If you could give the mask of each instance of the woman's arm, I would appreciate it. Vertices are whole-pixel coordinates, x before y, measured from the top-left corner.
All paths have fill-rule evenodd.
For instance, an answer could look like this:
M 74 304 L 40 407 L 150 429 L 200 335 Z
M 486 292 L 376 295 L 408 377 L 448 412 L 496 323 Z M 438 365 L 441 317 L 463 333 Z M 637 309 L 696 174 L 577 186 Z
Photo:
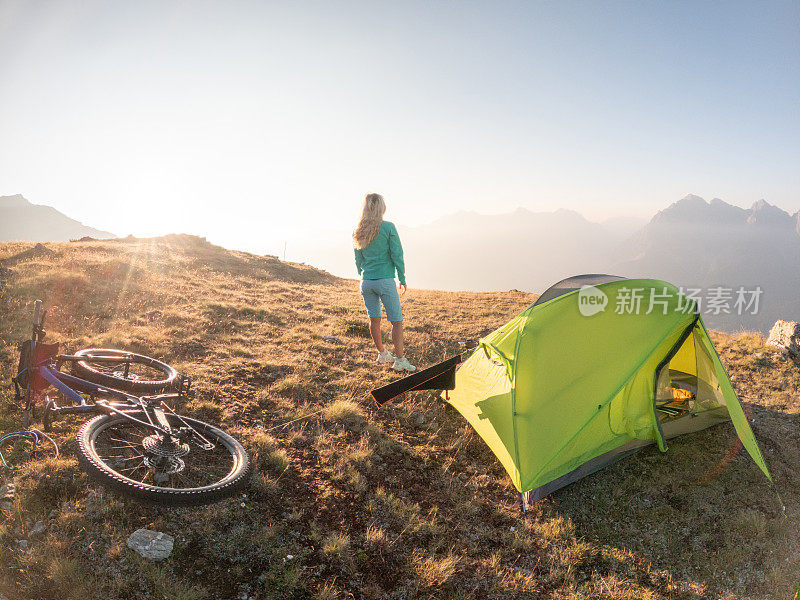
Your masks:
M 360 249 L 354 249 L 354 253 L 356 266 L 358 274 L 361 275 L 363 268 L 363 255 Z
M 402 245 L 397 231 L 395 226 L 392 223 L 392 225 L 389 237 L 389 252 L 391 260 L 395 267 L 400 284 L 404 286 L 406 285 L 404 261 Z

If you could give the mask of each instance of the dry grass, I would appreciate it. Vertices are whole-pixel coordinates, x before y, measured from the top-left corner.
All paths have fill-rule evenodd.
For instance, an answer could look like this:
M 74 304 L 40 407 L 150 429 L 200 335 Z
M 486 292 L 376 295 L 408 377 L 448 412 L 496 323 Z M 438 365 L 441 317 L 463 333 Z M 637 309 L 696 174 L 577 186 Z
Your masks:
M 311 268 L 226 250 L 185 235 L 155 239 L 50 244 L 57 254 L 20 262 L 0 299 L 0 376 L 7 382 L 16 365 L 16 344 L 28 334 L 27 304 L 36 297 L 57 308 L 48 317 L 50 337 L 69 351 L 91 346 L 121 347 L 162 358 L 196 378 L 196 397 L 181 408 L 193 415 L 221 423 L 243 439 L 258 467 L 246 495 L 206 508 L 170 510 L 131 502 L 94 485 L 76 465 L 74 436 L 81 419 L 63 419 L 53 426 L 64 456 L 57 460 L 16 451 L 18 495 L 13 510 L 0 514 L 0 592 L 11 598 L 195 599 L 260 598 L 484 598 L 621 599 L 789 598 L 800 574 L 797 531 L 800 524 L 800 373 L 764 345 L 760 334 L 715 335 L 716 344 L 754 421 L 753 425 L 786 506 L 785 518 L 774 493 L 742 451 L 729 424 L 673 441 L 666 456 L 650 449 L 581 481 L 538 503 L 523 522 L 509 478 L 474 431 L 432 392 L 418 393 L 376 411 L 367 393 L 393 376 L 376 365 L 356 282 L 337 279 Z M 470 344 L 521 311 L 535 297 L 517 292 L 481 294 L 410 290 L 405 300 L 410 358 L 423 366 L 459 352 L 459 340 Z M 124 546 L 128 535 L 140 526 L 164 531 L 177 538 L 173 556 L 161 565 L 147 562 Z M 7 386 L 0 391 L 0 432 L 18 428 L 20 416 Z M 2 244 L 0 258 L 29 248 L 27 244 Z M 46 525 L 44 534 L 30 534 L 37 520 Z

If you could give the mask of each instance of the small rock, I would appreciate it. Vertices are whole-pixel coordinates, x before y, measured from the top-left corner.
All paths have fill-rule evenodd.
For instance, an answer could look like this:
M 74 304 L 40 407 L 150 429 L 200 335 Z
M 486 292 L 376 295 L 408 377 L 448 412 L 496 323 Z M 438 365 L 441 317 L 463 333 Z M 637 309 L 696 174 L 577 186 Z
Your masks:
M 27 551 L 28 547 L 28 540 L 22 539 L 20 539 L 15 541 L 16 547 L 21 551 Z
M 41 535 L 46 531 L 46 527 L 43 521 L 39 520 L 34 525 L 30 530 L 30 535 L 35 536 Z
M 138 529 L 127 539 L 127 546 L 146 558 L 157 561 L 165 559 L 169 557 L 172 551 L 174 543 L 174 538 L 168 534 L 144 529 Z
M 322 340 L 332 343 L 340 344 L 344 344 L 344 342 L 339 338 L 335 336 L 326 336 L 322 338 L 324 339 Z
M 758 352 L 757 354 L 756 352 L 754 356 L 759 359 L 762 358 L 763 358 L 764 354 L 763 352 Z
M 409 418 L 411 419 L 414 424 L 419 425 L 423 425 L 425 422 L 425 417 L 420 411 L 415 411 L 410 414 Z
M 786 321 L 778 320 L 774 325 L 770 331 L 766 344 L 779 348 L 782 353 L 786 353 L 795 358 L 800 358 L 800 324 L 793 321 Z
M 16 490 L 15 484 L 12 482 L 8 482 L 0 486 L 0 510 L 8 511 L 13 510 L 13 502 Z

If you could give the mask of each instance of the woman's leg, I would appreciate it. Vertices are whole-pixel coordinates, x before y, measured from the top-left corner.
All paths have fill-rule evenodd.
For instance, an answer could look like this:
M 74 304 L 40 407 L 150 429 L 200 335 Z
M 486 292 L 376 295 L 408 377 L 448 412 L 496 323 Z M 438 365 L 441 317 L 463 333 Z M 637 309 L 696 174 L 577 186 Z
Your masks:
M 376 287 L 376 282 L 372 280 L 363 280 L 361 283 L 361 293 L 367 310 L 370 323 L 370 332 L 374 343 L 379 352 L 383 352 L 384 350 L 381 333 L 381 303 L 379 291 Z
M 400 301 L 394 279 L 383 279 L 380 286 L 381 290 L 380 298 L 385 308 L 387 320 L 391 321 L 392 327 L 392 339 L 396 358 L 400 358 L 404 357 L 404 339 L 403 316 L 401 308 Z
M 370 332 L 375 345 L 379 352 L 383 352 L 384 348 L 382 340 L 381 329 L 381 317 L 370 317 Z M 394 333 L 394 327 L 393 330 Z
M 397 358 L 402 358 L 404 355 L 404 336 L 403 321 L 392 321 L 392 339 L 394 347 L 394 353 Z

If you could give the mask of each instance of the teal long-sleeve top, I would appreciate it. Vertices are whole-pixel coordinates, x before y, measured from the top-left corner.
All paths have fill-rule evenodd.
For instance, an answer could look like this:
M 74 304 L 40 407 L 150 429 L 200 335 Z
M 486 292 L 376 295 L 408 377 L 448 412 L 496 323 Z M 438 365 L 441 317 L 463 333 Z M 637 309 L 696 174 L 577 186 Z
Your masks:
M 379 232 L 375 239 L 366 248 L 354 250 L 356 267 L 362 279 L 394 279 L 396 270 L 400 284 L 406 285 L 403 251 L 399 236 L 394 224 L 384 220 Z

